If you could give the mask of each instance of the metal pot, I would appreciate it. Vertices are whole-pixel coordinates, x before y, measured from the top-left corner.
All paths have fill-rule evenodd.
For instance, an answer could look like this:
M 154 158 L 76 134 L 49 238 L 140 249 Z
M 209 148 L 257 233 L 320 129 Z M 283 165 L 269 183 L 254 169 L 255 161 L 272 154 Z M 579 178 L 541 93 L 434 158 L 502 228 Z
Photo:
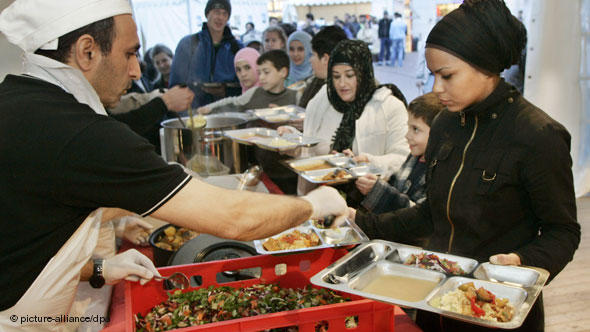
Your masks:
M 163 158 L 167 161 L 178 162 L 204 176 L 243 172 L 247 166 L 247 158 L 245 146 L 238 144 L 223 136 L 223 131 L 243 128 L 250 119 L 248 115 L 241 113 L 219 113 L 205 116 L 208 125 L 204 128 L 196 129 L 184 128 L 178 119 L 171 119 L 161 122 L 162 129 L 160 130 L 161 150 Z M 183 121 L 188 125 L 189 117 L 183 117 Z

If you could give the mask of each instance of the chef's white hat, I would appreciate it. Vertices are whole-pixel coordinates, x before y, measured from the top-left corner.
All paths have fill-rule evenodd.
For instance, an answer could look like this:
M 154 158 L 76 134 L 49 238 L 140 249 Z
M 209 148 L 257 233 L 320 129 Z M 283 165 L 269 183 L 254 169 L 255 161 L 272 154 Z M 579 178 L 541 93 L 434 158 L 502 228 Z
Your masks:
M 131 14 L 132 10 L 128 0 L 16 0 L 0 13 L 0 31 L 5 34 L 8 40 L 28 52 L 33 52 L 39 49 L 56 50 L 58 46 L 58 38 L 70 32 L 87 25 L 106 18 L 122 14 Z

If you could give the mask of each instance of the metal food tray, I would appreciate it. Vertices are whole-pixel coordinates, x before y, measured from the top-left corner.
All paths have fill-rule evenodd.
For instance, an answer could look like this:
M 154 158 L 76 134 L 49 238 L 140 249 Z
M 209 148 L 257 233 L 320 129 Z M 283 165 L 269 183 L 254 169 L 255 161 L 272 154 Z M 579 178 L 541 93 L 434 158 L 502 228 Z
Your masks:
M 304 119 L 305 115 L 305 109 L 295 105 L 289 105 L 271 108 L 255 109 L 251 111 L 260 119 L 266 122 L 274 124 Z
M 224 131 L 225 136 L 241 144 L 251 145 L 255 145 L 262 148 L 273 151 L 282 151 L 291 150 L 300 147 L 310 147 L 318 144 L 321 140 L 312 137 L 302 136 L 298 134 L 287 134 L 280 136 L 276 130 L 258 127 L 253 127 L 251 128 Z
M 303 178 L 309 182 L 317 184 L 335 184 L 348 182 L 354 178 L 350 171 L 344 168 L 326 168 L 328 169 L 323 169 L 303 172 L 299 175 Z M 327 179 L 325 180 L 321 178 L 330 173 L 340 171 L 345 173 L 345 177 L 334 179 Z
M 402 256 L 411 252 L 420 252 L 433 253 L 438 256 L 453 260 L 461 257 L 424 250 L 420 248 L 381 240 L 374 240 L 359 246 L 311 278 L 311 283 L 318 286 L 361 296 L 379 301 L 428 311 L 473 324 L 495 328 L 512 329 L 521 326 L 540 293 L 550 274 L 546 270 L 535 267 L 504 266 L 487 263 L 479 264 L 473 272 L 464 276 L 457 276 L 403 264 Z M 451 291 L 456 290 L 458 286 L 472 281 L 476 288 L 483 287 L 491 292 L 499 298 L 507 298 L 514 307 L 514 314 L 510 322 L 499 322 L 486 320 L 441 309 L 431 304 L 433 300 Z M 423 281 L 435 283 L 432 290 L 416 295 L 418 299 L 405 299 L 380 295 L 363 291 L 372 281 L 382 276 L 403 277 L 419 282 Z M 460 264 L 471 266 L 468 259 L 455 260 Z M 407 290 L 407 287 L 397 287 L 390 283 L 392 289 L 400 289 Z
M 317 156 L 309 158 L 287 160 L 282 163 L 311 183 L 322 184 L 334 184 L 347 182 L 370 173 L 380 175 L 383 171 L 378 167 L 372 164 L 368 164 L 364 163 L 360 164 L 355 163 L 353 159 L 341 153 L 336 154 L 332 154 Z M 323 176 L 337 169 L 342 169 L 349 175 L 345 178 L 332 180 L 319 180 L 318 178 Z M 319 168 L 309 170 L 310 167 L 317 167 Z
M 253 241 L 256 251 L 260 254 L 280 254 L 306 251 L 325 248 L 352 245 L 369 241 L 369 239 L 361 229 L 356 224 L 352 223 L 347 219 L 343 225 L 337 228 L 322 228 L 315 225 L 312 220 L 308 220 L 301 225 L 282 232 L 272 237 L 272 238 L 276 238 L 294 231 L 294 230 L 298 230 L 303 233 L 314 232 L 320 238 L 320 244 L 317 246 L 294 249 L 271 251 L 266 250 L 263 246 L 263 244 L 268 238 Z

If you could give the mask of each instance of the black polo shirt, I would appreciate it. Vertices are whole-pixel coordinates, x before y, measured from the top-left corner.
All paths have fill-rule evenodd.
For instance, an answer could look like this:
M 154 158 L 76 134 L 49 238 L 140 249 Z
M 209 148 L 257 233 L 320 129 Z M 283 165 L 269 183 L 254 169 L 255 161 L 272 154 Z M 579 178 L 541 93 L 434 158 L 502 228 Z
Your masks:
M 145 139 L 135 133 L 126 125 L 110 117 L 96 114 L 89 106 L 77 102 L 73 96 L 55 85 L 34 78 L 8 75 L 0 85 L 0 215 L 2 234 L 0 244 L 0 288 L 0 311 L 13 306 L 29 287 L 50 259 L 76 230 L 90 212 L 100 207 L 119 207 L 145 216 L 156 210 L 181 189 L 190 179 L 180 167 L 168 165 Z

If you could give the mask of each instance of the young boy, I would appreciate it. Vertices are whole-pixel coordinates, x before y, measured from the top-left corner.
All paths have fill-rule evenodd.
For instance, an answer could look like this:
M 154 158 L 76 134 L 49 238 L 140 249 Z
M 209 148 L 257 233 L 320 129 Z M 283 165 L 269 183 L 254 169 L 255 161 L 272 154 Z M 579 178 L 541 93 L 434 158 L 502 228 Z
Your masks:
M 434 93 L 428 93 L 413 100 L 408 107 L 408 131 L 406 136 L 410 149 L 410 154 L 399 170 L 391 176 L 388 183 L 372 174 L 365 175 L 356 181 L 356 186 L 362 194 L 366 196 L 360 204 L 369 211 L 378 214 L 392 211 L 419 203 L 425 199 L 425 179 L 426 167 L 424 156 L 429 136 L 430 126 L 434 118 L 444 107 Z
M 241 95 L 236 97 L 228 97 L 201 107 L 197 111 L 201 114 L 205 114 L 209 113 L 214 109 L 223 106 L 232 106 L 236 107 L 241 111 L 278 106 L 297 104 L 299 96 L 295 90 L 288 89 L 284 87 L 284 83 L 289 73 L 289 58 L 286 52 L 282 50 L 272 50 L 262 54 L 257 60 L 259 79 L 260 86 L 251 88 Z

